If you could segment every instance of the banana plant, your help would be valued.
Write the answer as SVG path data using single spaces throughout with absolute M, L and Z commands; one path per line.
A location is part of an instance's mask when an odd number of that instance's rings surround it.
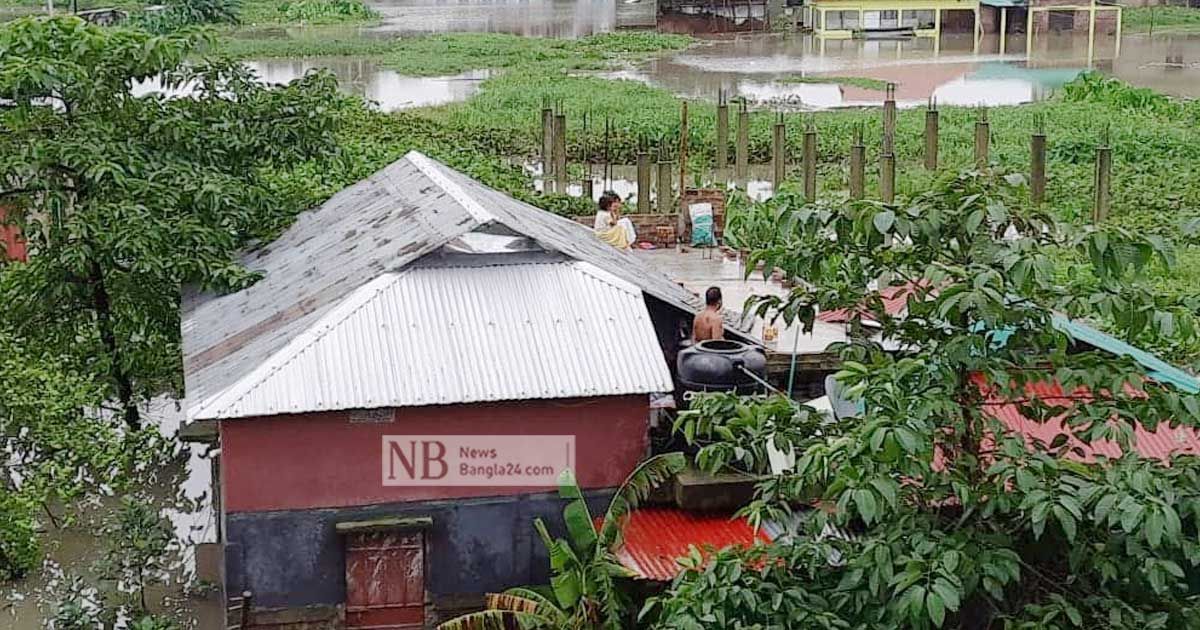
M 500 594 L 488 594 L 485 610 L 458 617 L 439 626 L 439 630 L 484 630 L 518 628 L 528 629 L 615 630 L 620 628 L 629 604 L 628 598 L 620 587 L 619 580 L 634 575 L 620 564 L 612 550 L 620 545 L 624 519 L 653 489 L 683 470 L 686 460 L 681 452 L 655 456 L 641 463 L 618 488 L 601 519 L 593 518 L 573 473 L 568 469 L 559 477 L 559 494 L 568 501 L 563 513 L 568 538 L 553 538 L 541 518 L 534 520 L 534 526 L 548 552 L 552 576 L 549 587 L 515 588 Z

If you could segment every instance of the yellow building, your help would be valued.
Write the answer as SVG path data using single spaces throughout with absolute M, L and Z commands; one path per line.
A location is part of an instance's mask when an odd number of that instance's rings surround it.
M 912 31 L 917 36 L 933 37 L 939 33 L 948 12 L 969 12 L 966 23 L 972 24 L 978 34 L 980 27 L 980 4 L 978 0 L 810 0 L 807 10 L 807 23 L 811 25 L 814 33 L 823 38 L 850 38 L 856 33 L 880 33 Z

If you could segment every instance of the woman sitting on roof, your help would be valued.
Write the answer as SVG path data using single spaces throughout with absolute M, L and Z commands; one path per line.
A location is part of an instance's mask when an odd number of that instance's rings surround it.
M 614 191 L 605 191 L 599 199 L 599 209 L 595 217 L 594 230 L 601 240 L 619 249 L 629 249 L 636 240 L 636 232 L 632 223 L 628 218 L 621 218 L 620 211 L 622 200 Z

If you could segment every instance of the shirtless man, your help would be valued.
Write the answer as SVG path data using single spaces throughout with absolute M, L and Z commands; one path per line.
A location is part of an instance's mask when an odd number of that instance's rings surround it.
M 715 339 L 723 339 L 722 296 L 719 287 L 710 287 L 706 292 L 705 296 L 706 308 L 694 318 L 692 338 L 696 342 Z

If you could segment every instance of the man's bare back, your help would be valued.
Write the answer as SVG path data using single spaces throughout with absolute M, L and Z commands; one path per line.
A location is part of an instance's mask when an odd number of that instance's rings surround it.
M 706 340 L 719 339 L 723 339 L 723 320 L 719 310 L 710 308 L 707 308 L 695 317 L 693 327 L 693 340 L 697 342 Z

